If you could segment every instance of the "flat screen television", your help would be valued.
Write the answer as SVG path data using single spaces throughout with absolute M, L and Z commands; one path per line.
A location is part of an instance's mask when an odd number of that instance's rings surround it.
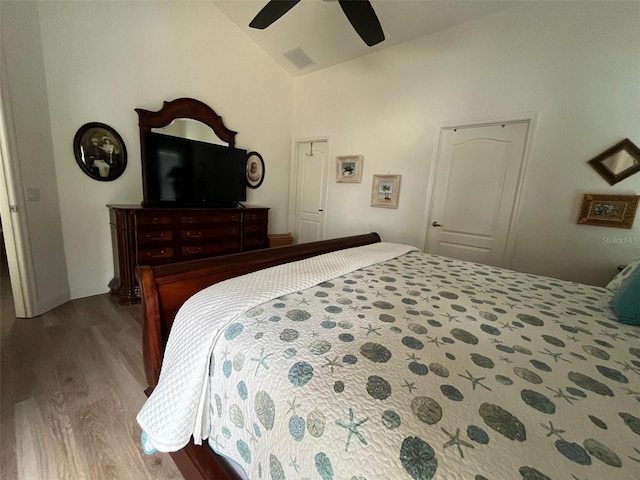
M 151 132 L 145 132 L 145 192 L 147 206 L 168 207 L 232 207 L 246 200 L 246 165 L 247 151 L 240 149 Z

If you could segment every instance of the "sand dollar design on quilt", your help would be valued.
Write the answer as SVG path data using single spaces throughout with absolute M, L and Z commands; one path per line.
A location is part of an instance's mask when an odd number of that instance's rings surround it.
M 430 444 L 418 437 L 406 437 L 402 443 L 400 450 L 400 458 L 402 465 L 408 474 L 415 480 L 431 480 L 435 474 L 438 466 L 438 462 L 434 451 Z
M 232 386 L 229 398 L 213 393 L 212 420 L 227 422 L 213 431 L 222 433 L 218 439 L 249 473 L 263 479 L 307 478 L 372 480 L 380 477 L 353 461 L 383 450 L 395 451 L 394 460 L 407 478 L 426 480 L 446 477 L 460 465 L 471 480 L 503 480 L 489 471 L 493 461 L 500 462 L 500 475 L 527 480 L 561 479 L 542 459 L 581 479 L 596 478 L 603 468 L 625 473 L 640 455 L 610 439 L 620 428 L 637 438 L 640 434 L 640 419 L 633 409 L 639 396 L 640 348 L 630 345 L 640 337 L 627 337 L 614 322 L 589 318 L 606 309 L 598 297 L 599 289 L 545 279 L 522 277 L 510 272 L 414 253 L 336 278 L 301 292 L 286 295 L 251 310 L 223 331 L 224 343 L 212 366 L 212 381 Z M 499 446 L 512 443 L 514 452 L 535 448 L 541 460 L 501 460 Z M 595 407 L 596 402 L 622 398 L 632 402 L 610 411 Z M 455 422 L 456 413 L 471 406 L 474 420 Z M 258 465 L 258 445 L 263 441 L 269 450 Z M 273 439 L 278 437 L 286 451 L 279 450 Z M 384 444 L 386 438 L 395 438 L 395 445 Z

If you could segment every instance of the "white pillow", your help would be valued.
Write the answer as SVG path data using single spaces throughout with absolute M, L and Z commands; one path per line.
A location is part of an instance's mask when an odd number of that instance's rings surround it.
M 620 272 L 607 284 L 606 288 L 614 291 L 618 289 L 624 280 L 630 276 L 635 269 L 640 268 L 640 259 L 637 259 L 628 264 L 624 269 Z

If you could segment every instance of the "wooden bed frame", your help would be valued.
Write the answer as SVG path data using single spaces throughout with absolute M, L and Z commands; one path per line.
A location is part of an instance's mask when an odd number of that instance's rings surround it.
M 227 279 L 270 267 L 343 249 L 380 242 L 380 236 L 376 233 L 361 235 L 223 256 L 158 266 L 139 266 L 136 271 L 140 285 L 144 316 L 143 337 L 143 352 L 145 372 L 148 384 L 145 394 L 150 395 L 158 381 L 165 347 L 172 324 L 179 307 L 192 295 L 204 288 Z M 171 455 L 179 469 L 187 480 L 219 479 L 224 480 L 242 480 L 223 457 L 215 454 L 204 441 L 202 446 L 195 445 L 192 440 L 187 446 Z

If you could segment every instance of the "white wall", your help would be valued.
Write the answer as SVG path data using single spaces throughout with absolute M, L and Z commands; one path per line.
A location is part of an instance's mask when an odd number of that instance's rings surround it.
M 82 2 L 49 1 L 38 4 L 57 180 L 71 297 L 76 298 L 106 292 L 107 284 L 114 274 L 107 204 L 140 203 L 142 199 L 140 152 L 136 108 L 159 110 L 163 101 L 183 97 L 193 97 L 205 102 L 221 115 L 229 128 L 238 131 L 236 146 L 256 150 L 263 155 L 266 165 L 265 181 L 260 189 L 248 192 L 248 203 L 270 207 L 270 232 L 286 231 L 289 161 L 293 81 L 286 72 L 253 43 L 214 6 L 207 2 Z M 120 133 L 128 150 L 128 167 L 121 177 L 111 182 L 98 182 L 85 175 L 74 161 L 72 142 L 75 133 L 83 124 L 94 121 L 106 123 Z
M 25 265 L 32 266 L 36 278 L 22 283 L 32 294 L 34 304 L 26 306 L 26 314 L 32 316 L 43 312 L 69 300 L 69 292 L 54 160 L 49 107 L 40 32 L 37 16 L 37 5 L 33 2 L 2 2 L 0 3 L 1 21 L 1 42 L 8 87 L 8 101 L 2 105 L 6 121 L 11 123 L 9 130 L 15 132 L 15 141 L 9 141 L 11 154 L 17 156 L 11 162 L 18 164 L 22 180 L 23 191 L 16 193 L 27 198 L 23 208 L 22 198 L 14 199 L 19 207 L 18 215 L 26 220 L 30 236 L 25 252 L 33 258 L 27 260 Z M 18 272 L 13 270 L 14 277 Z
M 640 55 L 640 2 L 542 2 L 524 5 L 296 79 L 294 101 L 293 138 L 330 135 L 333 155 L 364 154 L 363 184 L 330 184 L 326 231 L 327 238 L 375 230 L 387 241 L 405 242 L 423 248 L 429 206 L 427 202 L 437 133 L 441 125 L 533 113 L 537 115 L 513 257 L 512 269 L 602 285 L 616 273 L 615 267 L 640 256 L 640 222 L 637 218 L 632 231 L 575 224 L 582 193 L 640 194 L 640 174 L 611 187 L 585 162 L 626 136 L 640 146 Z M 372 174 L 402 174 L 399 210 L 369 207 Z M 625 245 L 605 243 L 603 237 L 627 239 Z

